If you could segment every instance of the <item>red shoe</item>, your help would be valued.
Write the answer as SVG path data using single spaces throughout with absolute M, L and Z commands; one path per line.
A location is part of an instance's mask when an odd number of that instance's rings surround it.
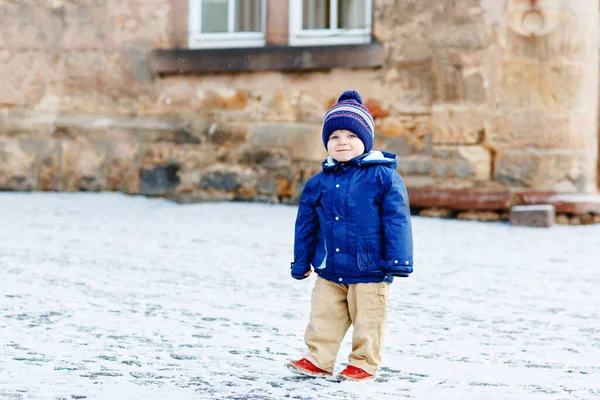
M 376 375 L 372 375 L 361 369 L 350 365 L 348 365 L 338 376 L 341 380 L 356 381 L 364 381 L 374 379 Z
M 331 376 L 332 374 L 328 372 L 317 367 L 305 358 L 300 359 L 300 360 L 292 362 L 286 365 L 289 370 L 294 373 L 307 376 Z

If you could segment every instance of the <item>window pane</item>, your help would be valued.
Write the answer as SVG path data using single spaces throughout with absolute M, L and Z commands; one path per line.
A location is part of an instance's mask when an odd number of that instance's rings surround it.
M 361 29 L 366 27 L 366 0 L 339 0 L 338 11 L 338 28 L 343 29 Z
M 303 29 L 330 29 L 330 0 L 303 0 Z
M 261 6 L 262 0 L 235 0 L 235 12 L 236 16 L 235 21 L 235 32 L 258 32 L 262 31 L 261 26 L 262 7 Z
M 202 32 L 205 33 L 224 32 L 228 32 L 228 0 L 202 0 Z

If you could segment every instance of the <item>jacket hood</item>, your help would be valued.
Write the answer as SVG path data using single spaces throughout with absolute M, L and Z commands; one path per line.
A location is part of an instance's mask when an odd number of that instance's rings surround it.
M 388 166 L 394 169 L 397 169 L 397 158 L 396 154 L 374 150 L 356 157 L 353 159 L 343 163 L 335 160 L 329 155 L 323 162 L 323 170 L 325 171 L 335 169 L 341 166 L 350 166 L 365 167 L 375 165 L 381 165 Z

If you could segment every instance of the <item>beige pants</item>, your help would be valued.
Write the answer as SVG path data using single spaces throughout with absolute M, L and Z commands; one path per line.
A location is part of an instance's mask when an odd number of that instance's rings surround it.
M 348 364 L 362 369 L 371 374 L 375 374 L 381 362 L 381 352 L 383 345 L 383 338 L 387 320 L 387 296 L 390 284 L 386 282 L 377 283 L 339 284 L 318 277 L 312 293 L 310 321 L 305 332 L 305 342 L 308 347 L 309 351 L 305 357 L 318 367 L 333 374 L 336 357 L 342 341 L 350 325 L 353 323 L 352 351 L 348 359 Z

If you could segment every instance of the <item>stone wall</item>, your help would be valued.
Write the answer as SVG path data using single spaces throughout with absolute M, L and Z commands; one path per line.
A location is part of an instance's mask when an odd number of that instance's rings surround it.
M 411 188 L 464 189 L 475 192 L 514 191 L 594 192 L 596 188 L 597 150 L 598 2 L 538 2 L 560 5 L 553 30 L 540 36 L 523 36 L 510 27 L 511 16 L 519 14 L 518 1 L 474 0 L 375 0 L 374 36 L 384 44 L 384 65 L 377 69 L 337 69 L 317 72 L 268 72 L 153 76 L 148 61 L 153 48 L 170 48 L 176 45 L 171 25 L 175 11 L 174 0 L 98 0 L 0 1 L 0 190 L 116 190 L 140 194 L 174 196 L 186 201 L 239 199 L 295 203 L 306 179 L 316 172 L 326 154 L 320 138 L 321 117 L 343 89 L 358 89 L 376 119 L 376 148 L 399 154 L 399 170 Z

